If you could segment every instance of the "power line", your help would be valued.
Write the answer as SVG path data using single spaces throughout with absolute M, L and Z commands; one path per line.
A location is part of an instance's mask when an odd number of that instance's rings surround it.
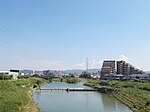
M 13 47 L 20 52 L 22 52 L 20 53 L 25 55 L 28 54 L 32 54 L 31 48 L 32 49 L 29 45 L 28 47 L 30 40 L 27 40 L 27 38 L 25 39 L 21 38 L 23 37 L 17 34 L 17 33 L 12 31 L 8 28 L 3 26 L 3 25 L 0 24 L 0 31 L 6 34 L 7 34 L 8 38 L 9 36 L 9 42 L 6 38 L 7 41 L 6 41 L 2 39 L 1 40 L 0 42 L 2 42 L 0 43 L 6 46 L 7 46 L 7 44 L 11 45 L 11 47 Z M 34 43 L 32 43 L 33 46 L 38 48 L 36 44 Z M 23 46 L 25 47 L 22 47 Z

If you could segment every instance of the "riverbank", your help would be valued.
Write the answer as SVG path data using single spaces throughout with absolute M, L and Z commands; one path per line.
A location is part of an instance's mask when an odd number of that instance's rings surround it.
M 52 80 L 50 81 L 54 82 L 52 81 L 61 82 L 65 82 L 71 84 L 79 83 L 80 82 L 84 82 L 82 81 L 86 82 L 85 79 L 77 78 L 71 77 L 67 77 L 65 78 L 52 78 Z
M 85 83 L 85 85 L 96 88 L 101 92 L 103 92 L 108 93 L 112 95 L 117 99 L 126 105 L 130 108 L 135 112 L 150 112 L 150 83 L 146 82 L 145 83 L 139 82 L 133 82 L 129 81 L 125 82 L 113 81 L 108 81 L 110 82 L 99 80 L 89 80 L 89 81 Z
M 33 100 L 32 97 L 32 91 L 33 93 L 32 87 L 36 85 L 42 85 L 48 82 L 46 80 L 39 78 L 27 78 L 29 79 L 15 80 L 16 81 L 10 80 L 1 80 L 0 83 L 0 112 L 40 112 L 40 110 Z
M 49 91 L 35 91 L 33 95 L 34 100 L 38 105 L 40 109 L 44 112 L 132 112 L 128 107 L 123 104 L 122 104 L 112 96 L 110 95 L 105 94 L 96 92 L 76 91 L 72 92 L 68 92 L 60 90 L 51 90 Z M 51 82 L 53 83 L 49 83 L 41 87 L 44 88 L 80 88 L 78 89 L 82 88 L 89 89 L 89 87 L 85 86 L 81 83 L 74 84 L 70 84 L 63 82 Z

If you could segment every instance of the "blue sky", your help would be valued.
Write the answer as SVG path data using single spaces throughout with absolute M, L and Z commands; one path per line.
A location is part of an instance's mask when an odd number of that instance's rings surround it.
M 40 70 L 45 69 L 85 69 L 85 62 L 87 56 L 89 59 L 89 68 L 100 68 L 103 59 L 124 59 L 141 69 L 150 70 L 150 57 L 150 13 L 149 0 L 0 0 L 0 48 L 1 54 L 0 63 L 0 70 L 7 70 L 11 68 L 22 69 L 36 69 Z

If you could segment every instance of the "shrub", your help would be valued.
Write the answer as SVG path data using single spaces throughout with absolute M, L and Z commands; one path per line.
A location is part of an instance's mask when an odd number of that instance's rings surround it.
M 150 101 L 148 99 L 145 104 L 147 106 L 149 106 L 150 105 Z
M 0 74 L 0 80 L 11 80 L 12 79 L 12 75 L 2 74 Z
M 25 75 L 20 75 L 19 74 L 18 79 L 25 79 L 29 78 L 29 76 Z

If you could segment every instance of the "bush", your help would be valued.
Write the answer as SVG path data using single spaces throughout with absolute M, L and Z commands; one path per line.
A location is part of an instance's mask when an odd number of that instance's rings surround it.
M 29 78 L 29 76 L 25 75 L 20 75 L 19 74 L 18 79 L 25 79 Z
M 89 73 L 84 72 L 84 73 L 80 75 L 80 78 L 89 78 L 87 79 L 91 78 L 91 74 Z
M 36 83 L 38 85 L 39 85 L 43 82 L 41 80 L 37 80 Z
M 11 80 L 12 79 L 12 75 L 8 75 L 4 74 L 5 75 L 1 74 L 0 75 L 0 80 Z
M 80 81 L 76 78 L 66 78 L 65 81 L 67 83 L 76 83 Z
M 145 104 L 147 106 L 149 106 L 150 105 L 150 101 L 147 100 Z

